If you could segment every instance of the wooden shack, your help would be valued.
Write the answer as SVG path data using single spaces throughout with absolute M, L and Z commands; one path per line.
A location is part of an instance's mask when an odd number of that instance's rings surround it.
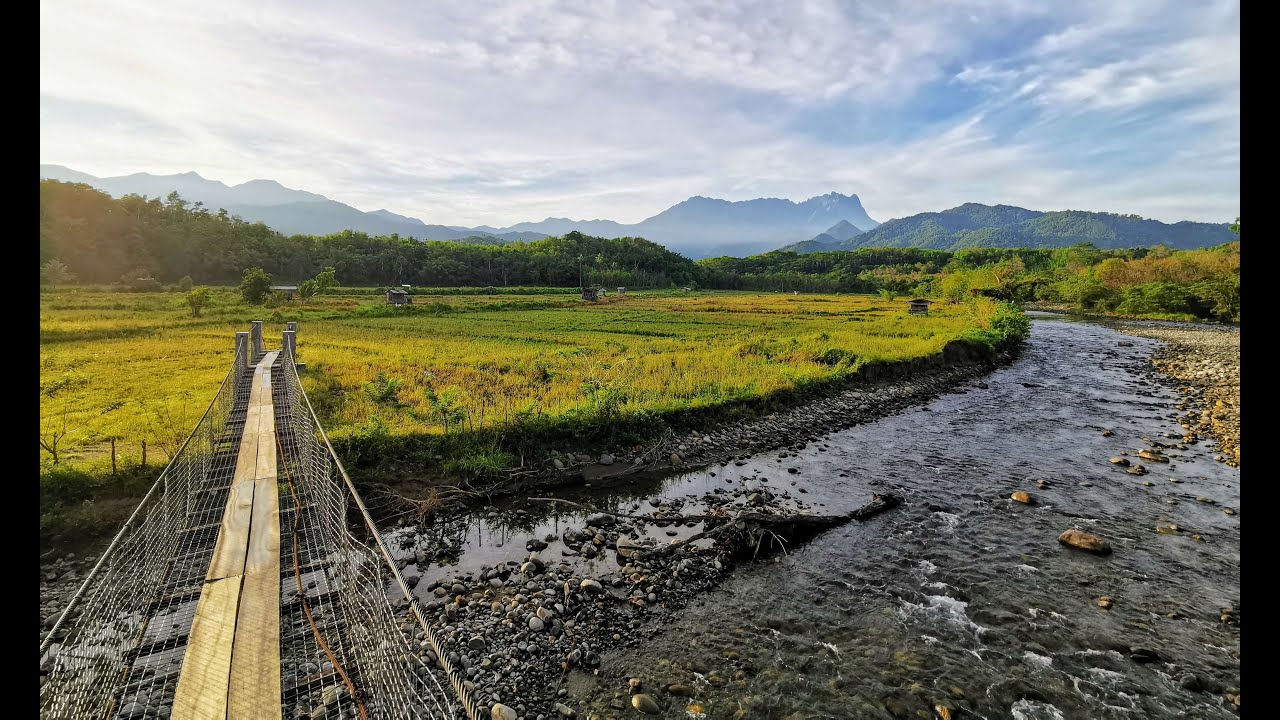
M 619 286 L 616 288 L 618 296 L 624 295 L 625 293 L 626 288 L 623 286 Z
M 591 287 L 583 287 L 581 290 L 581 300 L 596 301 L 599 299 L 599 292 L 597 288 Z
M 389 289 L 386 294 L 386 300 L 387 304 L 399 306 L 407 305 L 412 303 L 411 298 L 406 290 L 398 289 Z
M 909 314 L 913 314 L 928 315 L 928 308 L 932 301 L 926 299 L 918 298 L 908 301 L 908 308 Z
M 292 300 L 298 288 L 294 285 L 270 285 L 269 290 L 281 292 L 284 294 L 286 300 Z

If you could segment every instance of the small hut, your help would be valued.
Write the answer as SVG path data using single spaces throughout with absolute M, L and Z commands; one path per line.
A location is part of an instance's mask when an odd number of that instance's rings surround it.
M 292 300 L 294 295 L 298 288 L 294 285 L 272 285 L 268 287 L 272 291 L 282 292 L 284 295 L 286 300 Z
M 928 315 L 928 309 L 931 302 L 930 300 L 919 298 L 908 301 L 908 306 L 909 314 L 913 314 Z
M 598 293 L 599 297 L 604 298 L 602 297 L 607 297 L 607 288 L 603 287 L 598 288 Z
M 596 301 L 599 299 L 599 289 L 592 287 L 583 287 L 581 290 L 581 300 Z
M 682 293 L 687 294 L 691 291 L 689 287 L 681 287 Z
M 402 289 L 389 289 L 386 294 L 386 302 L 391 305 L 400 306 L 411 304 L 411 299 L 408 293 Z
M 620 296 L 625 294 L 626 287 L 622 286 L 618 286 L 616 289 L 618 295 Z

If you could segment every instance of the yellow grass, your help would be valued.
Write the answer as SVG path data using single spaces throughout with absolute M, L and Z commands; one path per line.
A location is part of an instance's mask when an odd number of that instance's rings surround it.
M 934 306 L 929 317 L 908 316 L 905 301 L 866 296 L 643 292 L 589 304 L 570 296 L 466 296 L 417 294 L 413 311 L 387 316 L 380 296 L 333 296 L 276 310 L 244 306 L 227 290 L 201 318 L 191 318 L 180 295 L 61 291 L 41 295 L 41 431 L 59 427 L 64 410 L 72 432 L 60 462 L 99 473 L 106 465 L 109 438 L 115 437 L 122 462 L 137 462 L 142 440 L 147 440 L 151 463 L 162 463 L 204 410 L 227 371 L 232 357 L 233 333 L 255 319 L 265 320 L 268 346 L 276 347 L 285 320 L 298 320 L 299 358 L 310 365 L 304 381 L 335 439 L 367 431 L 371 423 L 393 434 L 437 434 L 457 428 L 518 427 L 523 423 L 713 406 L 840 377 L 873 360 L 897 360 L 931 355 L 969 329 L 984 327 L 991 308 L 986 305 Z M 379 374 L 400 384 L 390 392 Z

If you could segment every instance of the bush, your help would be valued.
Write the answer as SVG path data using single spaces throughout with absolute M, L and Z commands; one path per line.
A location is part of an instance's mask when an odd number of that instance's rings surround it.
M 261 268 L 256 267 L 245 270 L 239 290 L 245 303 L 256 305 L 262 305 L 269 294 L 272 277 Z
M 188 292 L 192 290 L 193 286 L 193 281 L 190 275 L 188 275 L 183 277 L 178 281 L 177 286 L 178 291 L 183 292 Z
M 202 286 L 191 290 L 185 294 L 185 300 L 191 311 L 193 317 L 200 317 L 202 310 L 210 304 L 211 298 L 210 288 Z M 184 279 L 190 281 L 189 277 Z

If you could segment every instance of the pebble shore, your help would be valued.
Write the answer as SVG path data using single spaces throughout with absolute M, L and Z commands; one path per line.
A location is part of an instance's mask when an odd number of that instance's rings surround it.
M 1162 340 L 1167 344 L 1153 355 L 1152 362 L 1158 369 L 1176 380 L 1179 390 L 1188 398 L 1185 409 L 1188 413 L 1182 420 L 1184 427 L 1214 438 L 1220 447 L 1225 464 L 1238 467 L 1240 460 L 1240 334 L 1238 328 L 1226 329 L 1214 326 L 1199 327 L 1185 326 L 1178 327 L 1126 324 L 1122 330 L 1130 334 Z

